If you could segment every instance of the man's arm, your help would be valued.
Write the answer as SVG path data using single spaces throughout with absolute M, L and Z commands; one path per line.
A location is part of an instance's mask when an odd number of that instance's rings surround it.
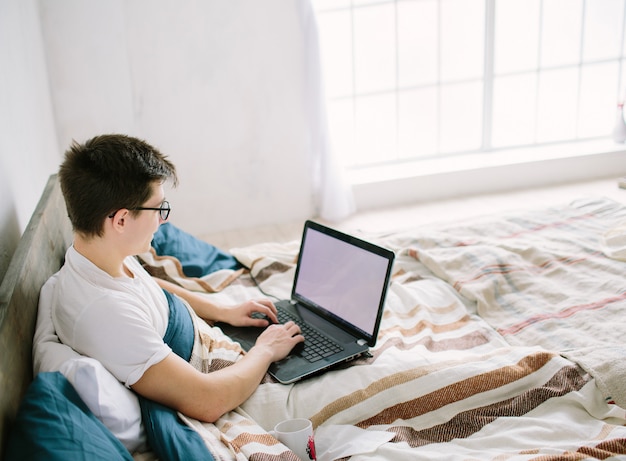
M 200 372 L 174 353 L 170 353 L 165 359 L 149 368 L 139 380 L 131 386 L 133 390 L 145 397 L 177 410 L 186 415 L 203 421 L 214 422 L 225 413 L 235 408 L 245 401 L 254 391 L 264 376 L 270 364 L 285 357 L 296 344 L 304 340 L 297 325 L 289 322 L 284 325 L 272 325 L 265 330 L 258 339 L 256 345 L 244 356 L 231 366 L 206 374 Z
M 257 312 L 267 316 L 274 323 L 278 323 L 276 307 L 268 299 L 252 300 L 247 301 L 239 305 L 230 307 L 223 306 L 219 306 L 209 301 L 207 297 L 202 294 L 193 292 L 173 283 L 158 278 L 154 278 L 158 285 L 169 292 L 177 295 L 189 303 L 198 316 L 206 320 L 223 322 L 238 326 L 247 326 L 266 327 L 269 323 L 267 320 L 250 317 L 252 313 Z

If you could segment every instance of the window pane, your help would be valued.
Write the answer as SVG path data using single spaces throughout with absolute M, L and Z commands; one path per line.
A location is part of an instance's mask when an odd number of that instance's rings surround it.
M 396 81 L 396 65 L 395 58 L 396 54 L 395 37 L 395 4 L 385 4 L 380 6 L 365 7 L 354 10 L 355 60 L 355 84 L 357 93 L 382 90 L 389 90 L 395 87 Z
M 484 45 L 484 0 L 441 0 L 442 13 L 441 22 L 441 53 L 442 57 L 441 66 L 441 77 L 443 81 L 457 80 L 461 79 L 481 77 L 483 73 Z
M 581 82 L 581 93 L 579 123 L 579 137 L 607 136 L 611 134 L 613 126 L 616 101 L 615 95 L 618 79 L 618 63 L 611 62 L 587 66 L 582 69 Z
M 329 98 L 339 97 L 352 94 L 353 90 L 352 55 L 352 22 L 349 10 L 324 13 L 318 16 L 318 23 L 323 76 L 325 84 L 326 93 Z
M 492 142 L 494 147 L 500 147 L 530 144 L 534 142 L 535 131 L 536 95 L 536 84 L 537 78 L 536 73 L 497 78 L 494 83 L 493 125 Z
M 438 143 L 438 120 L 437 87 L 431 87 L 423 89 L 399 93 L 398 102 L 398 142 L 399 157 L 404 159 L 414 157 L 433 155 L 437 153 Z
M 475 150 L 481 148 L 482 130 L 482 83 L 467 83 L 463 84 L 448 85 L 441 88 L 441 118 L 442 122 L 441 129 L 441 152 L 454 152 L 468 150 Z
M 357 163 L 362 164 L 381 162 L 387 160 L 394 160 L 396 156 L 396 110 L 395 93 L 358 98 L 355 102 L 355 117 L 356 121 L 355 138 L 355 147 Z
M 438 9 L 436 0 L 428 0 L 424 1 L 398 2 L 398 67 L 399 73 L 398 77 L 400 87 L 404 87 L 436 82 L 438 78 L 438 35 L 437 28 Z
M 579 62 L 580 54 L 582 15 L 582 0 L 543 0 L 543 15 L 541 53 L 541 67 L 551 67 L 563 65 L 572 65 Z
M 620 44 L 623 13 L 623 0 L 595 0 L 586 2 L 585 7 L 585 18 L 583 52 L 583 60 L 588 61 L 615 58 L 619 57 L 620 51 Z
M 538 141 L 543 142 L 574 139 L 576 135 L 576 130 L 578 83 L 578 74 L 577 69 L 565 69 L 540 72 L 539 79 L 539 100 L 538 123 Z
M 540 6 L 539 0 L 496 0 L 496 7 L 494 51 L 495 55 L 495 73 L 499 74 L 524 70 L 536 69 L 538 61 L 538 54 Z

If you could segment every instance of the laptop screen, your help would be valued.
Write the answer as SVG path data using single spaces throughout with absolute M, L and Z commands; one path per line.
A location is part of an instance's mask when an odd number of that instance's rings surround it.
M 364 241 L 318 225 L 309 221 L 305 228 L 293 290 L 294 297 L 322 309 L 324 313 L 330 313 L 333 318 L 352 325 L 370 337 L 377 333 L 378 322 L 384 301 L 393 259 L 392 252 Z

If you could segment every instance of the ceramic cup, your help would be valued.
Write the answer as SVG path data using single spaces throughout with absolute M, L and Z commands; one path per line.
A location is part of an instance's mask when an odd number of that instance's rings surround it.
M 277 424 L 274 430 L 269 432 L 304 461 L 317 460 L 316 455 L 312 423 L 309 419 L 300 418 L 285 420 Z

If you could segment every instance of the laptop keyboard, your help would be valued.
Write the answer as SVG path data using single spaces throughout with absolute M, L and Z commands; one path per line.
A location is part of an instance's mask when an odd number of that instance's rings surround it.
M 278 318 L 280 323 L 285 323 L 291 320 L 299 326 L 305 339 L 304 346 L 300 354 L 305 359 L 310 362 L 314 362 L 334 354 L 343 350 L 344 348 L 326 336 L 302 322 L 295 316 L 279 308 L 278 313 Z

